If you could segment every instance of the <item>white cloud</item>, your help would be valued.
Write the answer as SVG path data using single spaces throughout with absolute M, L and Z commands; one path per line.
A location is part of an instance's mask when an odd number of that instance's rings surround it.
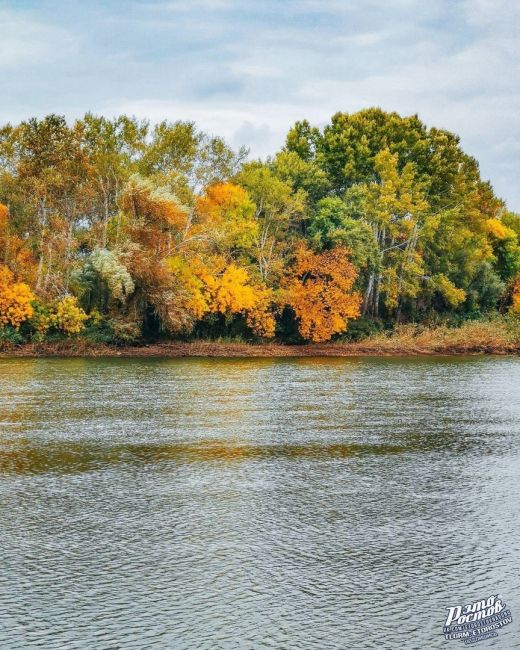
M 75 49 L 74 40 L 67 31 L 56 27 L 13 12 L 2 10 L 0 14 L 0 27 L 2 34 L 0 41 L 0 67 L 12 67 L 48 64 L 57 59 L 69 56 Z
M 14 121 L 52 111 L 73 117 L 87 110 L 110 114 L 125 112 L 154 120 L 194 119 L 202 129 L 225 136 L 233 145 L 247 144 L 253 156 L 272 154 L 283 142 L 286 131 L 295 120 L 305 118 L 322 126 L 337 110 L 352 111 L 376 105 L 405 114 L 418 113 L 427 123 L 460 133 L 463 146 L 480 160 L 483 172 L 516 209 L 520 209 L 519 167 L 520 43 L 516 37 L 520 26 L 520 4 L 506 0 L 348 0 L 184 0 L 72 3 L 61 0 L 41 0 L 30 13 L 19 10 L 15 0 L 7 1 L 8 10 L 0 11 L 4 37 L 0 45 L 0 76 L 5 100 L 0 107 L 0 117 Z

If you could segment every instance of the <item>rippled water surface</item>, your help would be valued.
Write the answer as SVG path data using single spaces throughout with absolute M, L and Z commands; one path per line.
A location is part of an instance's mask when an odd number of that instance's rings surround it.
M 463 642 L 442 639 L 446 607 L 500 593 L 512 610 L 513 622 L 494 640 L 481 642 L 477 647 L 516 648 L 520 643 L 520 359 L 510 358 L 326 359 L 99 359 L 0 360 L 0 648 L 98 649 L 299 648 L 464 648 Z

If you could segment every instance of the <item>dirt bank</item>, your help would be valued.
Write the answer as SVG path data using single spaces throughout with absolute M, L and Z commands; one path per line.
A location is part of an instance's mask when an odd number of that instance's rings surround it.
M 382 355 L 380 356 L 417 355 L 495 354 L 519 354 L 520 346 L 514 343 L 480 340 L 463 340 L 426 341 L 416 337 L 409 340 L 403 340 L 398 337 L 368 339 L 354 343 L 332 343 L 297 345 L 288 345 L 272 343 L 260 344 L 203 341 L 187 342 L 166 342 L 120 347 L 85 343 L 81 341 L 67 341 L 56 343 L 28 344 L 1 351 L 0 357 L 173 357 L 308 357 Z

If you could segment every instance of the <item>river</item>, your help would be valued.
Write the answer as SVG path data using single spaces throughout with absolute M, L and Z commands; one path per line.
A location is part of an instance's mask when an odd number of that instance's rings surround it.
M 424 358 L 174 359 L 0 359 L 0 648 L 133 649 L 265 648 L 296 649 L 431 648 L 467 647 L 460 641 L 445 641 L 442 630 L 448 607 L 499 594 L 511 609 L 513 622 L 479 647 L 520 648 L 520 359 L 509 357 Z

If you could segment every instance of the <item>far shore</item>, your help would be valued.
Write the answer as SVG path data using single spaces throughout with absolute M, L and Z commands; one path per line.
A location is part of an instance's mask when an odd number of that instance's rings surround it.
M 425 344 L 418 340 L 403 341 L 398 338 L 380 338 L 348 343 L 343 342 L 295 345 L 276 343 L 255 344 L 240 342 L 208 341 L 196 341 L 188 342 L 166 341 L 136 345 L 118 346 L 95 344 L 89 344 L 80 340 L 75 341 L 71 340 L 53 343 L 29 343 L 0 351 L 0 358 L 76 357 L 211 357 L 244 358 L 310 357 L 388 356 L 453 355 L 514 355 L 520 353 L 520 346 L 511 344 L 497 345 L 496 341 L 492 342 L 480 341 L 449 341 L 433 344 Z

